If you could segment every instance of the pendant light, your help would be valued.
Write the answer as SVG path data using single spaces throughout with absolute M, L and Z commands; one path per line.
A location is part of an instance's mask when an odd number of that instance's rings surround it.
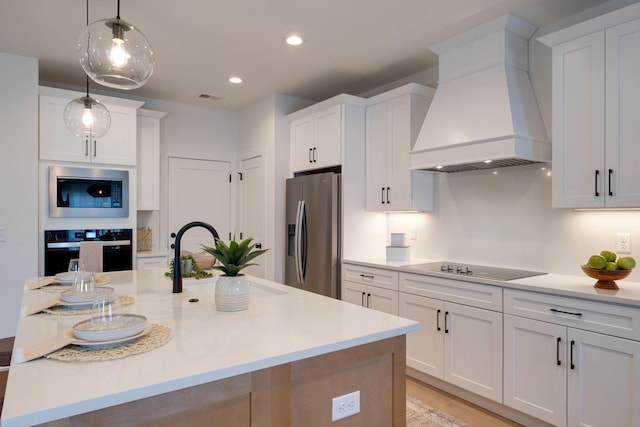
M 77 136 L 89 136 L 95 138 L 100 138 L 109 130 L 111 122 L 110 114 L 107 108 L 100 102 L 89 96 L 89 78 L 87 75 L 86 80 L 86 96 L 77 98 L 69 102 L 65 108 L 63 114 L 63 119 L 66 126 L 71 132 Z M 87 17 L 86 21 L 88 25 L 88 0 L 87 1 Z
M 89 77 L 97 83 L 111 88 L 129 90 L 138 88 L 144 85 L 153 73 L 153 52 L 149 43 L 143 33 L 133 26 L 120 18 L 120 0 L 117 0 L 117 17 L 97 21 L 88 26 L 80 36 L 78 47 L 81 65 Z

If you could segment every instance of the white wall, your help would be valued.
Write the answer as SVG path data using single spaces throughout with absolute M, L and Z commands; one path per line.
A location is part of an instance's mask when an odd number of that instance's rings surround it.
M 0 243 L 0 338 L 15 336 L 23 287 L 26 277 L 36 277 L 38 270 L 38 76 L 38 59 L 0 53 L 0 127 L 2 134 L 0 145 L 3 153 L 0 157 L 0 227 L 4 228 L 4 241 Z
M 264 217 L 266 225 L 264 247 L 270 249 L 264 256 L 266 278 L 280 282 L 284 281 L 284 236 L 285 230 L 284 226 L 285 218 L 284 210 L 285 204 L 285 181 L 289 176 L 289 122 L 285 115 L 290 113 L 313 103 L 314 101 L 277 94 L 272 94 L 239 112 L 238 137 L 238 161 L 258 156 L 263 156 L 265 168 L 265 194 L 274 196 L 267 196 Z
M 160 212 L 151 215 L 139 216 L 139 219 L 146 219 L 151 227 L 159 227 L 159 229 L 152 229 L 154 242 L 158 249 L 171 251 L 170 244 L 174 241 L 169 236 L 171 232 L 176 230 L 168 230 L 168 157 L 176 157 L 198 159 L 227 161 L 231 162 L 233 171 L 235 169 L 238 122 L 238 113 L 219 109 L 207 108 L 156 99 L 143 99 L 145 103 L 144 108 L 168 113 L 161 121 L 161 139 L 160 154 L 161 160 L 160 175 Z M 203 197 L 215 197 L 215 189 L 202 188 Z M 235 198 L 231 203 L 232 221 L 235 219 Z

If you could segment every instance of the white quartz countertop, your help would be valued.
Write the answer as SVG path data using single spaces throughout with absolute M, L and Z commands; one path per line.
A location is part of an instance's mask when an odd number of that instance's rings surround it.
M 218 312 L 214 304 L 214 279 L 184 280 L 184 293 L 172 294 L 172 281 L 164 276 L 165 268 L 108 273 L 113 278 L 109 285 L 119 294 L 133 296 L 135 303 L 124 307 L 124 312 L 145 315 L 150 323 L 159 323 L 172 329 L 173 337 L 168 343 L 149 352 L 107 362 L 62 362 L 43 358 L 11 366 L 0 423 L 2 427 L 33 425 L 213 381 L 404 334 L 419 329 L 416 322 L 249 276 L 252 285 L 249 310 L 239 312 Z M 41 313 L 19 319 L 14 349 L 42 342 L 89 316 L 57 316 Z M 24 290 L 23 307 L 52 298 L 52 290 Z M 199 302 L 188 302 L 196 297 Z
M 506 281 L 501 281 L 469 276 L 464 276 L 443 272 L 433 272 L 422 270 L 411 269 L 410 265 L 431 262 L 436 262 L 439 260 L 412 259 L 407 261 L 387 261 L 383 259 L 355 259 L 342 261 L 347 263 L 371 267 L 383 268 L 403 272 L 451 279 L 497 286 L 507 289 L 515 289 L 526 290 L 564 296 L 581 298 L 596 301 L 622 304 L 640 308 L 640 283 L 629 281 L 625 279 L 616 281 L 620 289 L 616 290 L 599 289 L 594 287 L 596 280 L 584 275 L 547 274 L 521 279 Z

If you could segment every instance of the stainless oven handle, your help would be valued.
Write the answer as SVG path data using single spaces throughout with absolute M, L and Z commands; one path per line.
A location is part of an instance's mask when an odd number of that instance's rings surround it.
M 47 243 L 45 247 L 54 249 L 57 248 L 79 248 L 79 242 L 55 242 L 53 243 Z M 131 240 L 120 240 L 118 241 L 106 241 L 102 242 L 104 246 L 126 246 L 131 245 Z

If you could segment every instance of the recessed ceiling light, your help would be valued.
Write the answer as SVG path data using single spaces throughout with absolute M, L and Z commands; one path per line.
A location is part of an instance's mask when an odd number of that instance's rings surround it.
M 243 82 L 242 78 L 235 76 L 233 76 L 228 79 L 229 82 L 235 84 L 239 84 Z
M 303 39 L 300 37 L 296 35 L 292 35 L 286 38 L 286 43 L 293 46 L 297 46 L 303 44 Z

